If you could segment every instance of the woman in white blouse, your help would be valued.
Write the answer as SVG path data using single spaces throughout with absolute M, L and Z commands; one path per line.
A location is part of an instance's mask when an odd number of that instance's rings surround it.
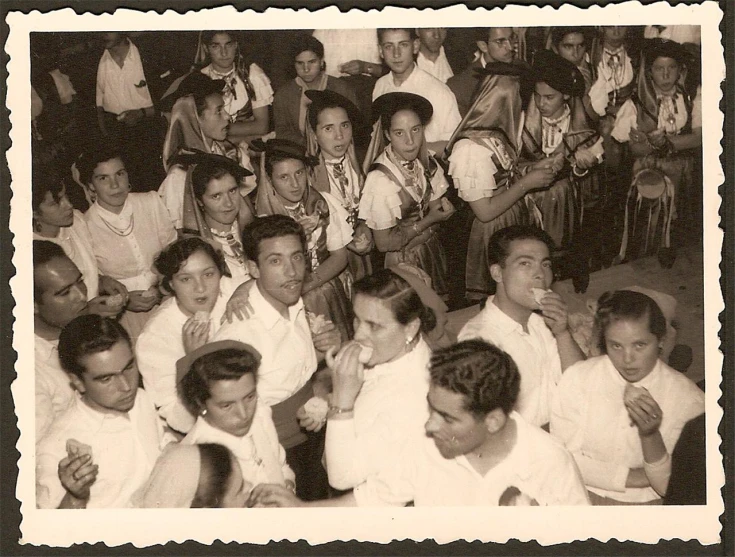
M 222 80 L 226 83 L 223 95 L 225 103 L 224 108 L 231 122 L 227 137 L 231 142 L 249 141 L 262 136 L 270 132 L 269 115 L 269 108 L 274 99 L 274 93 L 269 79 L 263 70 L 255 63 L 248 64 L 242 55 L 237 36 L 233 31 L 202 31 L 200 35 L 195 64 L 202 67 L 200 72 L 214 80 Z
M 295 489 L 295 475 L 286 462 L 285 451 L 278 441 L 276 430 L 272 420 L 270 407 L 258 401 L 256 390 L 257 373 L 260 362 L 260 354 L 250 346 L 236 341 L 218 341 L 207 344 L 192 352 L 178 362 L 179 389 L 183 400 L 192 413 L 197 416 L 196 424 L 182 441 L 183 444 L 213 443 L 221 444 L 231 450 L 238 460 L 244 480 L 254 486 L 262 483 L 275 484 Z
M 128 290 L 128 302 L 121 320 L 134 343 L 148 318 L 150 311 L 159 303 L 161 296 L 158 290 L 158 279 L 152 269 L 153 260 L 163 248 L 176 239 L 176 232 L 162 203 L 156 192 L 132 193 L 126 168 L 119 152 L 114 146 L 104 144 L 83 154 L 78 163 L 81 182 L 85 183 L 96 199 L 84 216 L 90 233 L 94 253 L 100 273 L 111 277 L 123 284 Z
M 694 383 L 659 359 L 666 331 L 666 321 L 659 307 L 653 299 L 638 292 L 622 290 L 602 295 L 598 303 L 596 325 L 600 332 L 600 347 L 604 355 L 580 362 L 564 371 L 553 405 L 549 431 L 561 440 L 576 460 L 593 504 L 600 505 L 641 504 L 659 504 L 666 492 L 671 470 L 671 454 L 685 423 L 704 412 L 704 395 Z
M 221 286 L 226 267 L 222 255 L 209 243 L 198 237 L 191 237 L 176 241 L 161 252 L 155 262 L 155 268 L 161 277 L 161 288 L 174 296 L 165 300 L 152 316 L 141 333 L 135 348 L 139 369 L 146 389 L 157 408 L 160 415 L 173 430 L 186 434 L 194 424 L 196 418 L 187 409 L 177 394 L 176 381 L 176 361 L 207 342 L 218 329 L 226 306 L 228 292 L 223 292 Z
M 404 276 L 412 280 L 409 269 L 399 267 L 395 270 L 383 269 L 356 282 L 353 302 L 355 335 L 353 341 L 345 345 L 335 357 L 331 351 L 327 357 L 333 378 L 333 390 L 327 420 L 325 456 L 330 485 L 338 489 L 351 489 L 383 468 L 394 464 L 400 449 L 412 439 L 424 437 L 424 425 L 428 417 L 427 395 L 429 386 L 428 363 L 432 352 L 424 337 L 437 326 L 434 310 L 425 306 L 416 290 Z

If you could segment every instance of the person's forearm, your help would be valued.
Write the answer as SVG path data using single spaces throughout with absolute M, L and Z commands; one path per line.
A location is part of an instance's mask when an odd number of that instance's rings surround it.
M 243 121 L 231 123 L 228 132 L 228 138 L 233 141 L 236 138 L 245 138 L 249 136 L 255 136 L 259 137 L 268 133 L 268 119 L 257 119 L 257 118 L 251 121 Z
M 75 497 L 67 491 L 57 508 L 62 509 L 83 509 L 87 507 L 88 501 L 87 499 L 79 499 Z
M 643 468 L 630 468 L 628 474 L 625 485 L 626 488 L 641 488 L 650 487 L 650 483 L 647 477 Z
M 304 284 L 304 289 L 301 293 L 306 293 L 328 282 L 339 275 L 347 266 L 348 260 L 345 247 L 337 252 L 332 252 L 328 258 L 324 262 L 320 264 L 316 270 L 312 272 L 307 283 Z
M 702 141 L 701 128 L 696 128 L 692 133 L 688 134 L 669 136 L 669 140 L 673 146 L 675 151 L 680 151 L 697 148 L 701 147 Z
M 557 347 L 560 359 L 562 372 L 573 364 L 586 358 L 584 354 L 572 336 L 570 331 L 568 329 L 555 337 L 557 342 Z
M 406 225 L 400 223 L 390 229 L 382 230 L 373 230 L 373 235 L 376 247 L 382 252 L 399 251 L 415 239 L 423 234 L 436 223 L 427 216 L 422 219 L 410 225 Z
M 484 223 L 490 222 L 504 213 L 515 203 L 526 194 L 526 185 L 522 178 L 514 183 L 510 188 L 498 193 L 492 197 L 478 200 L 470 203 L 470 205 L 476 218 L 480 221 Z
M 649 464 L 658 462 L 667 454 L 667 450 L 662 438 L 660 431 L 659 431 L 647 436 L 640 436 L 641 447 L 644 459 Z

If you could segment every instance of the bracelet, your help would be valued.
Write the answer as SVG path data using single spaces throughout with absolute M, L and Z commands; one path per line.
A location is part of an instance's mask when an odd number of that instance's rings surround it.
M 328 410 L 333 414 L 331 415 L 337 415 L 349 413 L 354 411 L 354 407 L 350 408 L 343 408 L 336 406 L 334 406 L 330 405 Z

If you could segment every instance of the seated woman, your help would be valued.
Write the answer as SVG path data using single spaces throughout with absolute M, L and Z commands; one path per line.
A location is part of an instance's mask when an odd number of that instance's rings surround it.
M 481 301 L 493 293 L 487 254 L 487 245 L 494 232 L 515 224 L 535 224 L 539 219 L 534 215 L 526 194 L 533 190 L 548 187 L 554 174 L 549 164 L 539 164 L 524 174 L 519 166 L 520 138 L 522 123 L 522 103 L 520 91 L 521 71 L 516 65 L 493 63 L 485 67 L 486 75 L 479 86 L 472 104 L 451 139 L 446 150 L 449 154 L 449 172 L 461 198 L 468 203 L 474 216 L 469 237 L 466 264 L 466 298 L 471 301 Z
M 189 354 L 177 364 L 180 381 L 179 387 L 182 399 L 193 414 L 198 416 L 194 427 L 183 440 L 181 444 L 219 443 L 231 450 L 238 460 L 244 480 L 253 486 L 263 483 L 280 485 L 295 489 L 294 474 L 286 462 L 286 454 L 279 442 L 269 406 L 259 403 L 256 391 L 256 385 L 260 356 L 251 346 L 235 341 L 218 341 L 203 346 Z
M 241 197 L 239 182 L 251 173 L 226 157 L 210 154 L 198 153 L 190 155 L 180 155 L 176 160 L 185 160 L 192 169 L 187 178 L 191 177 L 185 192 L 183 233 L 197 235 L 221 248 L 229 274 L 222 280 L 229 283 L 227 289 L 231 291 L 250 279 L 241 241 L 242 229 L 254 219 L 254 209 L 249 197 Z
M 84 153 L 78 163 L 80 177 L 97 199 L 84 215 L 92 241 L 92 247 L 100 273 L 111 277 L 123 284 L 128 292 L 128 301 L 121 321 L 134 343 L 148 318 L 151 310 L 159 303 L 161 296 L 158 290 L 158 279 L 152 270 L 153 261 L 163 248 L 176 240 L 176 232 L 156 192 L 131 193 L 126 168 L 119 152 L 114 146 L 103 144 Z
M 87 291 L 88 311 L 103 316 L 113 317 L 120 313 L 127 302 L 128 295 L 127 290 L 120 282 L 108 276 L 100 275 L 92 245 L 92 240 L 83 214 L 74 209 L 66 193 L 66 186 L 50 168 L 36 166 L 33 170 L 32 185 L 33 239 L 50 241 L 61 246 L 65 253 L 74 263 L 82 274 Z
M 698 87 L 695 95 L 691 95 L 683 87 L 682 80 L 686 67 L 686 51 L 678 43 L 662 39 L 651 39 L 644 49 L 645 71 L 639 72 L 637 93 L 623 104 L 618 113 L 611 134 L 616 141 L 630 144 L 630 149 L 635 161 L 633 165 L 633 182 L 628 195 L 625 224 L 631 226 L 625 230 L 619 256 L 619 260 L 647 255 L 658 252 L 660 263 L 666 267 L 672 266 L 675 258 L 674 248 L 690 235 L 696 235 L 701 229 L 697 215 L 701 206 L 701 181 L 694 178 L 695 160 L 702 143 L 701 92 Z M 656 196 L 646 193 L 646 181 L 650 192 L 660 186 L 660 193 Z M 636 230 L 635 222 L 647 222 L 646 230 L 641 226 Z M 659 174 L 658 184 L 649 175 Z M 670 228 L 674 233 L 674 242 L 670 238 Z M 649 176 L 644 182 L 642 176 Z
M 135 348 L 138 365 L 145 388 L 156 406 L 159 414 L 173 430 L 182 433 L 188 432 L 194 424 L 196 418 L 187 409 L 177 394 L 176 381 L 176 362 L 186 354 L 205 344 L 219 328 L 225 310 L 229 292 L 222 292 L 221 285 L 226 269 L 222 256 L 211 244 L 195 236 L 176 241 L 161 252 L 155 260 L 155 269 L 161 276 L 161 289 L 172 296 L 165 300 L 152 316 L 141 333 Z
M 588 209 L 595 209 L 600 202 L 598 175 L 589 171 L 601 163 L 603 154 L 602 139 L 589 120 L 583 104 L 584 79 L 580 71 L 573 63 L 550 51 L 539 51 L 535 56 L 533 68 L 534 100 L 527 109 L 522 136 L 521 159 L 533 165 L 549 163 L 555 172 L 550 188 L 530 193 L 529 198 L 540 211 L 542 228 L 553 238 L 556 249 L 552 256 L 565 258 L 566 278 L 570 275 L 582 282 L 574 284 L 583 292 L 589 280 L 587 264 L 591 254 L 601 255 L 600 245 L 602 241 L 598 220 L 592 213 L 592 227 L 585 221 L 585 233 L 581 234 L 580 227 Z M 592 248 L 597 245 L 597 254 Z
M 231 125 L 224 109 L 224 101 L 222 93 L 224 83 L 219 80 L 212 80 L 197 72 L 190 75 L 181 83 L 175 93 L 178 97 L 173 106 L 170 123 L 164 145 L 163 159 L 167 174 L 158 191 L 168 211 L 176 229 L 182 229 L 184 225 L 184 215 L 194 208 L 186 203 L 185 189 L 191 165 L 185 156 L 194 152 L 211 153 L 227 157 L 249 172 L 239 180 L 239 194 L 244 198 L 257 187 L 253 172 L 246 142 L 235 143 L 227 139 L 228 130 Z
M 170 444 L 158 459 L 146 484 L 138 490 L 132 499 L 134 508 L 241 508 L 245 505 L 252 486 L 243 480 L 238 461 L 229 449 L 220 444 L 207 443 L 196 445 Z
M 349 303 L 346 289 L 351 283 L 347 262 L 347 246 L 352 240 L 353 231 L 348 222 L 348 215 L 338 200 L 328 193 L 318 191 L 309 184 L 306 154 L 302 147 L 290 141 L 274 139 L 267 142 L 261 162 L 260 180 L 256 201 L 257 216 L 277 214 L 289 216 L 303 226 L 307 240 L 307 265 L 308 275 L 302 287 L 302 295 L 305 307 L 311 317 L 321 316 L 330 321 L 338 328 L 343 342 L 352 337 L 352 327 Z
M 562 376 L 552 408 L 550 432 L 564 443 L 577 462 L 592 503 L 598 505 L 641 504 L 659 504 L 666 492 L 671 472 L 671 454 L 685 424 L 704 411 L 704 394 L 692 381 L 660 360 L 659 355 L 666 331 L 666 321 L 659 307 L 653 299 L 639 292 L 622 290 L 603 294 L 598 303 L 596 322 L 601 335 L 599 342 L 603 355 L 580 362 L 568 368 Z
M 372 264 L 370 255 L 373 245 L 371 232 L 363 220 L 358 220 L 359 204 L 364 182 L 364 175 L 356 157 L 353 139 L 353 130 L 361 126 L 362 119 L 358 109 L 349 99 L 337 93 L 327 90 L 322 91 L 312 90 L 305 93 L 311 102 L 307 111 L 308 120 L 307 135 L 307 154 L 318 159 L 318 164 L 310 169 L 311 184 L 320 192 L 326 192 L 338 199 L 348 214 L 348 221 L 353 229 L 353 241 L 348 244 L 348 263 L 353 279 L 357 280 L 372 273 Z
M 294 63 L 296 77 L 285 84 L 276 92 L 273 103 L 275 134 L 278 139 L 285 139 L 304 145 L 306 140 L 307 110 L 310 102 L 305 92 L 312 90 L 324 91 L 330 90 L 341 95 L 354 104 L 358 103 L 354 92 L 350 86 L 340 79 L 327 74 L 324 59 L 324 47 L 320 41 L 311 35 L 304 33 L 295 40 L 290 48 L 291 58 Z
M 397 272 L 383 269 L 356 282 L 353 309 L 355 316 L 355 333 L 353 341 L 346 344 L 334 358 L 332 352 L 328 353 L 327 362 L 332 370 L 333 388 L 327 421 L 325 454 L 329 483 L 335 488 L 343 490 L 355 487 L 384 467 L 393 465 L 400 451 L 411 439 L 423 437 L 428 414 L 426 399 L 429 387 L 428 364 L 431 352 L 424 336 L 436 326 L 435 313 L 423 304 L 416 290 Z
M 390 266 L 402 262 L 410 263 L 420 268 L 430 276 L 434 290 L 443 298 L 448 298 L 447 264 L 445 253 L 436 233 L 438 224 L 448 219 L 455 211 L 450 201 L 443 197 L 449 187 L 444 172 L 426 148 L 424 137 L 424 127 L 431 118 L 433 110 L 431 103 L 421 96 L 409 93 L 389 93 L 376 98 L 372 108 L 373 118 L 379 118 L 374 127 L 370 153 L 378 152 L 382 140 L 389 143 L 369 167 L 359 211 L 359 218 L 364 219 L 371 230 L 378 250 L 385 253 L 385 265 Z
M 236 31 L 201 31 L 195 63 L 201 69 L 201 73 L 213 80 L 224 81 L 225 87 L 223 94 L 224 109 L 229 119 L 228 139 L 234 143 L 247 142 L 265 135 L 270 131 L 269 116 L 269 106 L 274 102 L 273 91 L 269 79 L 263 70 L 255 63 L 248 64 L 242 54 Z

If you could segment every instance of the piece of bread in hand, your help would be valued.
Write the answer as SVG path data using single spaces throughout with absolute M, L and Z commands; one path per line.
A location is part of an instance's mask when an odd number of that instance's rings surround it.
M 545 297 L 548 290 L 533 287 L 532 290 L 533 295 L 534 299 L 539 306 L 541 305 L 541 300 Z
M 624 404 L 628 404 L 634 401 L 639 397 L 644 394 L 648 393 L 647 389 L 642 387 L 638 387 L 631 383 L 628 383 L 624 390 Z
M 79 456 L 86 455 L 92 456 L 92 446 L 82 443 L 75 439 L 69 438 L 66 443 L 66 448 L 67 454 L 71 457 L 75 457 Z

